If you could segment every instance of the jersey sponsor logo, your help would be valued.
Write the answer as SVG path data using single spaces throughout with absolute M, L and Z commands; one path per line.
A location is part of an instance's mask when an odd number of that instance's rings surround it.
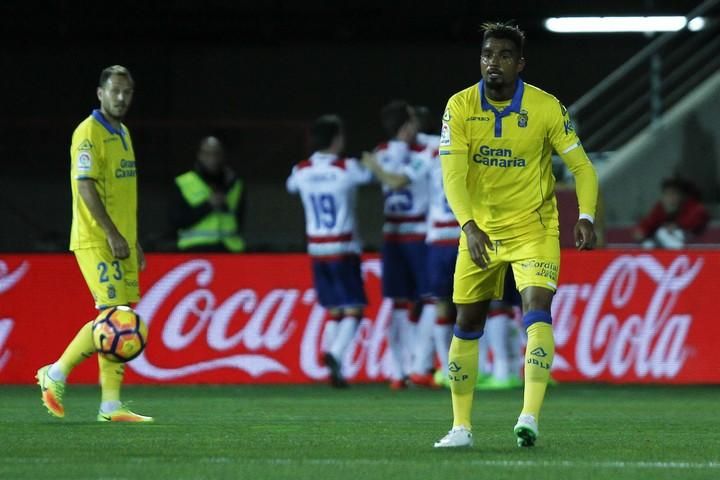
M 451 145 L 451 142 L 450 129 L 448 125 L 444 123 L 441 130 L 440 142 L 440 146 L 447 146 Z
M 489 121 L 492 119 L 488 116 L 471 116 L 466 119 L 466 121 Z
M 77 149 L 80 151 L 86 151 L 91 150 L 93 146 L 91 142 L 89 140 L 85 139 L 78 147 Z
M 307 180 L 310 182 L 334 182 L 338 179 L 336 173 L 319 173 L 308 176 Z
M 136 170 L 135 166 L 136 162 L 134 160 L 130 160 L 122 159 L 120 162 L 120 168 L 115 169 L 115 178 L 121 178 L 136 177 Z
M 92 158 L 90 152 L 83 151 L 78 155 L 77 160 L 77 170 L 86 172 L 91 170 L 92 164 Z
M 493 148 L 483 144 L 479 149 L 478 153 L 474 154 L 472 158 L 474 162 L 485 166 L 506 168 L 519 167 L 526 167 L 526 160 L 523 158 L 519 158 L 514 156 L 511 149 Z
M 528 121 L 528 112 L 523 109 L 518 112 L 518 127 L 523 128 L 527 127 Z

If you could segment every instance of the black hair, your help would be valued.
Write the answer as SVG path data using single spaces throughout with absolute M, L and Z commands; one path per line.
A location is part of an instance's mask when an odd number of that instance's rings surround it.
M 661 191 L 665 191 L 667 189 L 673 189 L 684 195 L 695 197 L 699 199 L 701 198 L 700 192 L 694 184 L 685 178 L 677 175 L 663 179 L 661 185 Z
M 125 76 L 134 87 L 134 81 L 132 76 L 129 70 L 125 67 L 118 65 L 114 65 L 103 69 L 100 75 L 99 82 L 99 87 L 104 87 L 106 82 L 112 75 L 116 75 Z
M 396 136 L 398 132 L 410 119 L 409 104 L 403 100 L 394 100 L 381 109 L 381 122 L 386 134 L 391 138 Z
M 339 135 L 343 133 L 343 124 L 342 120 L 339 116 L 332 114 L 328 114 L 320 117 L 313 124 L 310 131 L 310 146 L 313 151 L 324 150 L 330 147 L 334 139 Z
M 435 134 L 437 131 L 437 120 L 432 114 L 431 110 L 427 106 L 419 105 L 415 105 L 414 108 L 415 117 L 416 117 L 419 125 L 418 130 L 423 133 L 428 134 Z
M 506 39 L 512 41 L 515 45 L 521 59 L 523 55 L 525 39 L 525 34 L 517 25 L 513 25 L 512 21 L 505 22 L 486 22 L 481 25 L 481 31 L 483 31 L 483 43 L 491 38 L 502 39 Z

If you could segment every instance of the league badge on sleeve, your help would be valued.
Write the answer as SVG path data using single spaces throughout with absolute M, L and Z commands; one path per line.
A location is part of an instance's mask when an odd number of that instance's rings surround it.
M 77 160 L 77 167 L 78 171 L 87 171 L 91 170 L 92 164 L 92 160 L 91 156 L 89 152 L 83 151 L 78 155 Z
M 447 124 L 443 124 L 442 126 L 440 140 L 440 146 L 447 146 L 451 145 L 451 141 L 450 130 L 449 126 Z

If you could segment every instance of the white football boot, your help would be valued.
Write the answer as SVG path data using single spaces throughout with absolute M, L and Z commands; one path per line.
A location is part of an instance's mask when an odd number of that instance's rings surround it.
M 452 428 L 445 436 L 434 444 L 434 448 L 463 447 L 473 447 L 473 437 L 470 430 L 463 426 L 458 426 Z
M 517 438 L 517 443 L 518 447 L 530 447 L 534 445 L 539 435 L 538 425 L 533 415 L 524 414 L 519 416 L 517 423 L 514 428 L 514 432 Z

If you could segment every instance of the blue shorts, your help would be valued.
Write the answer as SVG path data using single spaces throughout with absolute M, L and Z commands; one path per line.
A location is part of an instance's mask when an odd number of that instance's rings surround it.
M 427 286 L 427 247 L 424 240 L 409 242 L 385 242 L 382 247 L 382 292 L 384 297 L 388 298 L 413 300 L 429 294 Z
M 361 269 L 361 261 L 358 255 L 348 255 L 338 259 L 328 260 L 320 260 L 313 257 L 312 264 L 314 283 L 319 302 L 325 309 L 359 307 L 367 305 L 367 299 L 365 294 Z
M 453 280 L 458 250 L 458 245 L 428 244 L 428 280 L 429 292 L 434 298 L 441 299 L 448 299 L 452 298 L 453 284 Z

